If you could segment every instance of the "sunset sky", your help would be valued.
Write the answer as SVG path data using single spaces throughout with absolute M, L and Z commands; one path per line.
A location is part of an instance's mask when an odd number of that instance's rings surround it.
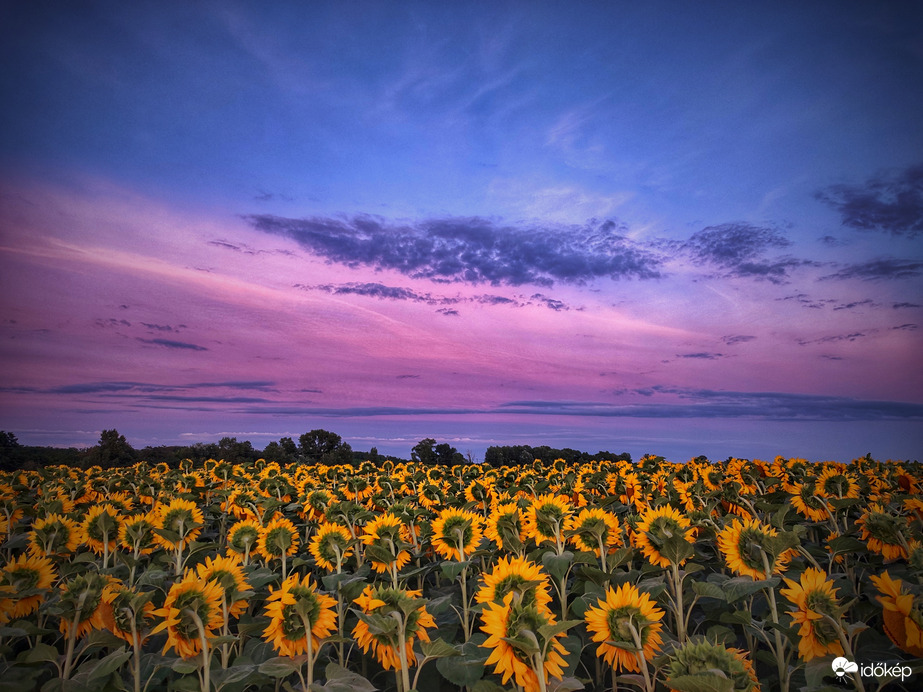
M 919 459 L 923 426 L 923 5 L 910 2 L 713 3 L 615 2 L 3 3 L 0 15 L 0 364 L 0 426 L 26 444 L 89 446 L 114 427 L 134 446 L 249 439 L 257 447 L 319 427 L 336 432 L 355 448 L 408 457 L 415 442 L 429 436 L 480 457 L 490 444 L 525 444 L 662 455 L 669 459 L 790 456 L 847 461 L 870 452 L 877 458 Z

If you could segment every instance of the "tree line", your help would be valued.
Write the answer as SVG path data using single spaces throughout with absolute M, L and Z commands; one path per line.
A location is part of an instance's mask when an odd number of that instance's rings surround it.
M 117 429 L 103 430 L 97 445 L 84 449 L 21 445 L 13 433 L 0 430 L 0 470 L 33 469 L 51 465 L 63 465 L 86 469 L 94 465 L 103 468 L 127 466 L 142 461 L 152 464 L 163 463 L 174 467 L 187 458 L 198 464 L 208 459 L 219 459 L 232 463 L 255 461 L 260 458 L 281 463 L 314 463 L 356 465 L 366 461 L 377 463 L 386 459 L 396 462 L 412 461 L 424 465 L 454 465 L 479 462 L 470 451 L 463 454 L 450 444 L 431 438 L 420 440 L 411 450 L 410 459 L 381 455 L 375 447 L 367 451 L 356 451 L 336 433 L 321 429 L 310 430 L 296 440 L 288 436 L 269 443 L 262 449 L 254 448 L 250 441 L 239 441 L 234 437 L 225 437 L 216 443 L 195 443 L 191 445 L 175 445 L 147 446 L 136 450 Z M 615 454 L 601 451 L 594 455 L 568 448 L 560 449 L 543 446 L 514 445 L 510 446 L 491 446 L 486 451 L 483 462 L 492 466 L 515 466 L 531 463 L 538 458 L 547 463 L 561 458 L 570 463 L 599 459 L 632 459 L 628 453 Z

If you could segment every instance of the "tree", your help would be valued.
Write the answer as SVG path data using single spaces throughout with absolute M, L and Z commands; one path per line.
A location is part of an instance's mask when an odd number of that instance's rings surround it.
M 97 465 L 103 468 L 133 464 L 137 459 L 137 453 L 127 441 L 124 435 L 120 435 L 116 429 L 102 431 L 97 446 L 88 450 L 86 458 L 88 465 Z
M 257 458 L 255 451 L 249 441 L 238 442 L 236 438 L 224 437 L 218 442 L 218 455 L 215 459 L 220 459 L 233 464 L 237 464 L 242 462 L 253 461 Z
M 424 438 L 413 447 L 411 453 L 411 458 L 414 462 L 426 465 L 432 465 L 436 463 L 436 453 L 434 448 L 436 444 L 435 438 Z
M 344 442 L 338 434 L 321 429 L 317 429 L 301 435 L 299 439 L 299 449 L 307 461 L 314 463 L 337 464 L 349 464 L 352 460 L 352 450 L 350 445 Z
M 434 451 L 437 464 L 450 466 L 454 465 L 465 464 L 465 457 L 455 448 L 446 443 L 440 443 L 435 446 Z
M 0 431 L 0 448 L 5 449 L 12 449 L 20 447 L 18 440 L 13 433 L 5 431 Z

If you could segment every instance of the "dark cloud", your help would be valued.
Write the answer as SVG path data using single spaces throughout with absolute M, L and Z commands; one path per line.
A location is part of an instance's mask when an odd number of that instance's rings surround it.
M 259 230 L 290 238 L 314 254 L 350 267 L 368 267 L 378 270 L 396 270 L 408 276 L 447 282 L 486 283 L 493 285 L 534 285 L 551 286 L 556 281 L 579 284 L 598 278 L 660 278 L 661 260 L 646 249 L 633 243 L 621 233 L 624 229 L 611 221 L 566 227 L 547 225 L 504 225 L 493 220 L 479 217 L 431 219 L 399 223 L 368 215 L 338 218 L 326 217 L 291 219 L 268 215 L 252 215 L 243 217 Z
M 792 269 L 805 265 L 815 266 L 815 262 L 791 257 L 765 258 L 767 251 L 785 248 L 791 245 L 790 241 L 775 228 L 759 226 L 743 222 L 736 222 L 707 227 L 695 233 L 686 242 L 678 244 L 677 248 L 689 254 L 695 261 L 709 264 L 726 272 L 724 276 L 763 279 L 775 283 L 784 283 Z
M 908 260 L 889 258 L 883 258 L 850 265 L 832 274 L 821 277 L 822 280 L 833 279 L 847 280 L 852 279 L 873 280 L 910 278 L 920 275 L 923 270 L 923 261 L 917 260 Z
M 444 308 L 440 308 L 435 312 L 437 312 L 446 316 L 459 316 L 459 311 L 455 309 Z
M 231 389 L 272 391 L 276 382 L 257 380 L 255 381 L 227 381 L 194 383 L 178 385 L 170 385 L 139 382 L 105 381 L 65 385 L 45 390 L 34 390 L 54 394 L 80 394 L 107 393 L 133 391 L 144 393 L 207 389 Z
M 922 306 L 919 304 L 907 302 L 901 302 L 899 303 L 894 303 L 891 307 L 895 309 L 908 308 L 918 308 Z
M 693 352 L 695 353 L 676 354 L 676 358 L 695 359 L 702 359 L 711 360 L 726 357 L 725 354 L 710 352 Z
M 774 299 L 777 301 L 791 301 L 801 305 L 804 307 L 814 309 L 820 309 L 831 303 L 836 302 L 831 299 L 812 299 L 807 294 L 801 293 L 800 293 Z
M 722 341 L 727 345 L 735 345 L 741 343 L 745 343 L 756 339 L 756 336 L 746 335 L 728 335 L 722 337 Z
M 843 357 L 826 354 L 821 354 L 819 357 L 826 360 L 836 361 L 843 360 Z
M 126 327 L 130 327 L 131 323 L 125 319 L 111 318 L 102 319 L 102 318 L 95 321 L 96 326 L 103 328 Z
M 361 283 L 357 281 L 343 284 L 327 284 L 315 285 L 295 284 L 295 288 L 310 290 L 318 290 L 333 294 L 344 295 L 357 295 L 379 299 L 402 300 L 442 306 L 472 303 L 495 306 L 500 305 L 519 308 L 538 304 L 556 311 L 564 311 L 573 309 L 564 302 L 536 292 L 527 300 L 521 300 L 490 294 L 477 295 L 468 297 L 454 296 L 441 296 L 426 292 L 421 293 L 405 287 L 388 286 L 377 282 Z
M 890 328 L 893 330 L 912 331 L 918 329 L 918 325 L 911 323 L 908 323 L 897 326 Z
M 397 379 L 419 379 L 421 375 L 417 374 L 404 374 L 396 376 Z
M 818 240 L 826 245 L 834 247 L 840 247 L 849 244 L 845 241 L 830 235 L 825 235 Z
M 860 185 L 839 184 L 828 187 L 816 193 L 814 197 L 834 208 L 840 215 L 843 226 L 865 231 L 877 231 L 912 237 L 923 232 L 923 165 L 917 165 L 899 171 L 877 176 Z
M 810 344 L 821 343 L 853 342 L 865 337 L 869 336 L 878 332 L 877 328 L 860 332 L 853 332 L 845 334 L 833 335 L 826 336 L 814 339 L 806 340 L 799 339 L 797 342 L 801 346 Z
M 177 332 L 188 327 L 184 324 L 176 325 L 177 326 L 169 325 L 162 325 L 151 323 L 142 322 L 141 324 L 150 330 L 164 332 Z
M 182 349 L 198 351 L 204 351 L 208 350 L 207 348 L 199 345 L 189 343 L 158 338 L 150 339 L 137 338 L 136 340 L 140 342 L 164 347 L 174 349 Z
M 834 311 L 849 309 L 854 309 L 854 308 L 866 305 L 873 307 L 877 307 L 877 304 L 870 299 L 863 299 L 865 300 L 851 302 L 837 305 L 833 307 Z

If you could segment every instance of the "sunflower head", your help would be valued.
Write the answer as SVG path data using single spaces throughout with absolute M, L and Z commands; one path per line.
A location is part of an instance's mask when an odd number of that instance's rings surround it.
M 343 563 L 352 552 L 352 536 L 346 528 L 337 524 L 324 522 L 317 530 L 309 545 L 309 550 L 319 566 L 329 571 L 340 571 Z
M 600 642 L 596 656 L 601 656 L 617 670 L 640 671 L 637 651 L 642 653 L 645 660 L 650 660 L 659 649 L 661 642 L 660 631 L 662 627 L 660 622 L 665 612 L 655 607 L 655 603 L 647 593 L 641 593 L 635 585 L 624 584 L 616 590 L 610 587 L 604 599 L 599 599 L 596 607 L 589 608 L 585 614 L 585 620 L 593 641 Z
M 20 555 L 17 559 L 4 566 L 0 572 L 0 624 L 15 618 L 23 617 L 37 610 L 44 597 L 44 591 L 50 588 L 55 581 L 56 575 L 51 560 L 43 556 L 29 555 Z
M 584 509 L 575 517 L 570 517 L 565 524 L 572 542 L 578 549 L 595 553 L 599 558 L 602 549 L 608 552 L 621 543 L 621 537 L 619 523 L 616 516 L 597 508 Z
M 516 684 L 528 692 L 537 692 L 545 687 L 544 683 L 550 675 L 561 680 L 566 663 L 563 657 L 567 652 L 560 641 L 564 633 L 549 634 L 549 626 L 555 625 L 555 618 L 547 608 L 542 608 L 535 604 L 527 604 L 514 593 L 508 593 L 501 604 L 490 602 L 482 613 L 483 625 L 480 629 L 489 636 L 481 646 L 492 650 L 485 664 L 494 666 L 494 673 L 501 675 L 504 686 L 512 676 Z M 540 672 L 545 680 L 540 682 L 537 673 L 536 660 L 541 662 Z
M 224 592 L 224 596 L 228 609 L 228 614 L 233 617 L 239 617 L 245 609 L 247 604 L 246 596 L 250 593 L 251 587 L 244 574 L 240 557 L 234 553 L 228 556 L 207 557 L 204 563 L 199 564 L 196 569 L 199 579 L 204 581 L 215 580 Z
M 61 611 L 60 631 L 65 634 L 69 633 L 72 626 L 76 624 L 76 636 L 80 637 L 94 629 L 103 629 L 111 615 L 111 609 L 103 600 L 104 589 L 110 584 L 110 578 L 98 573 L 90 572 L 73 578 L 62 586 L 60 603 Z
M 285 580 L 278 590 L 271 590 L 265 611 L 270 621 L 263 634 L 264 639 L 272 644 L 275 650 L 281 655 L 293 657 L 306 653 L 308 645 L 307 638 L 310 632 L 312 646 L 316 651 L 320 644 L 320 640 L 329 637 L 336 627 L 335 599 L 319 592 L 309 575 L 301 579 L 295 574 Z
M 280 558 L 284 555 L 291 556 L 297 552 L 299 543 L 299 534 L 291 520 L 283 517 L 278 517 L 270 521 L 268 525 L 260 530 L 258 545 L 258 552 L 268 560 Z
M 702 688 L 711 687 L 717 688 L 728 683 L 723 680 L 730 680 L 732 684 L 730 689 L 736 692 L 747 692 L 756 691 L 760 689 L 752 664 L 740 650 L 727 648 L 719 644 L 701 640 L 694 640 L 674 650 L 667 669 L 667 687 L 674 679 L 678 683 L 682 680 L 693 684 L 700 683 Z M 720 684 L 708 686 L 710 680 Z M 699 680 L 690 680 L 690 678 L 699 678 Z
M 151 632 L 155 634 L 166 629 L 168 637 L 162 653 L 172 648 L 183 658 L 193 658 L 201 652 L 200 626 L 207 638 L 224 623 L 221 601 L 222 597 L 222 589 L 216 581 L 202 581 L 193 571 L 187 571 L 183 579 L 173 584 L 168 594 L 163 607 L 154 611 L 154 615 L 162 620 Z
M 538 565 L 522 557 L 501 558 L 490 574 L 483 575 L 483 584 L 475 595 L 476 602 L 485 604 L 489 603 L 502 604 L 509 594 L 513 594 L 518 602 L 528 605 L 534 605 L 540 609 L 547 610 L 551 600 L 548 577 Z
M 239 554 L 248 554 L 256 549 L 259 541 L 261 527 L 258 521 L 254 519 L 245 519 L 234 524 L 228 532 L 227 543 L 228 549 Z
M 154 591 L 139 592 L 119 582 L 112 582 L 103 589 L 102 599 L 104 603 L 108 605 L 111 615 L 107 622 L 107 627 L 117 636 L 130 644 L 134 644 L 134 638 L 137 634 L 139 644 L 147 639 L 154 621 L 154 607 L 151 601 Z
M 742 521 L 736 519 L 718 534 L 717 540 L 719 548 L 725 557 L 728 567 L 738 574 L 760 580 L 768 578 L 771 574 L 783 572 L 794 553 L 793 549 L 780 550 L 777 539 L 778 533 L 774 528 L 762 524 L 757 520 L 749 518 Z
M 50 514 L 35 520 L 31 528 L 29 552 L 34 555 L 67 555 L 73 553 L 84 540 L 83 528 L 75 521 L 58 514 Z
M 843 650 L 837 628 L 837 624 L 842 616 L 843 610 L 838 604 L 836 592 L 832 580 L 828 580 L 826 572 L 813 568 L 809 568 L 802 574 L 799 583 L 787 578 L 783 579 L 788 587 L 779 592 L 797 607 L 790 613 L 793 623 L 799 625 L 799 654 L 805 662 L 828 654 L 843 655 Z
M 353 630 L 353 636 L 364 653 L 371 651 L 385 670 L 400 668 L 400 655 L 398 647 L 404 646 L 409 660 L 413 660 L 413 644 L 415 640 L 429 641 L 427 628 L 435 627 L 435 622 L 425 607 L 425 601 L 419 597 L 421 592 L 369 585 L 355 601 L 360 618 Z
M 517 553 L 523 550 L 523 543 L 526 537 L 526 533 L 523 524 L 523 518 L 518 506 L 515 502 L 509 502 L 497 506 L 491 513 L 487 520 L 484 533 L 487 538 L 495 543 L 503 550 Z
M 572 512 L 572 506 L 566 498 L 550 494 L 545 494 L 536 498 L 528 509 L 526 515 L 526 533 L 539 544 L 546 541 L 557 542 L 562 540 L 566 520 Z
M 167 550 L 183 549 L 198 537 L 204 524 L 204 518 L 202 512 L 193 501 L 176 498 L 166 505 L 160 506 L 156 536 L 155 540 Z
M 907 559 L 909 555 L 905 547 L 905 533 L 907 529 L 907 522 L 906 517 L 896 516 L 887 511 L 879 504 L 875 503 L 866 510 L 856 523 L 862 527 L 861 538 L 867 541 L 869 549 L 881 555 L 887 560 L 899 558 Z
M 668 567 L 672 564 L 681 565 L 692 556 L 693 531 L 690 527 L 690 521 L 677 510 L 667 504 L 658 508 L 648 509 L 641 517 L 635 529 L 634 537 L 636 545 L 654 566 Z
M 105 550 L 114 551 L 119 530 L 123 519 L 116 509 L 110 503 L 92 506 L 82 526 L 86 543 L 96 554 L 103 554 Z
M 433 544 L 437 552 L 448 560 L 464 560 L 466 556 L 475 550 L 483 534 L 481 526 L 482 520 L 478 515 L 465 510 L 453 508 L 448 508 L 443 510 L 432 524 L 433 536 Z
M 892 579 L 887 571 L 880 576 L 871 576 L 871 580 L 881 594 L 877 597 L 883 608 L 882 615 L 884 629 L 887 635 L 897 647 L 917 657 L 923 657 L 923 594 L 912 592 L 905 588 L 901 579 Z

